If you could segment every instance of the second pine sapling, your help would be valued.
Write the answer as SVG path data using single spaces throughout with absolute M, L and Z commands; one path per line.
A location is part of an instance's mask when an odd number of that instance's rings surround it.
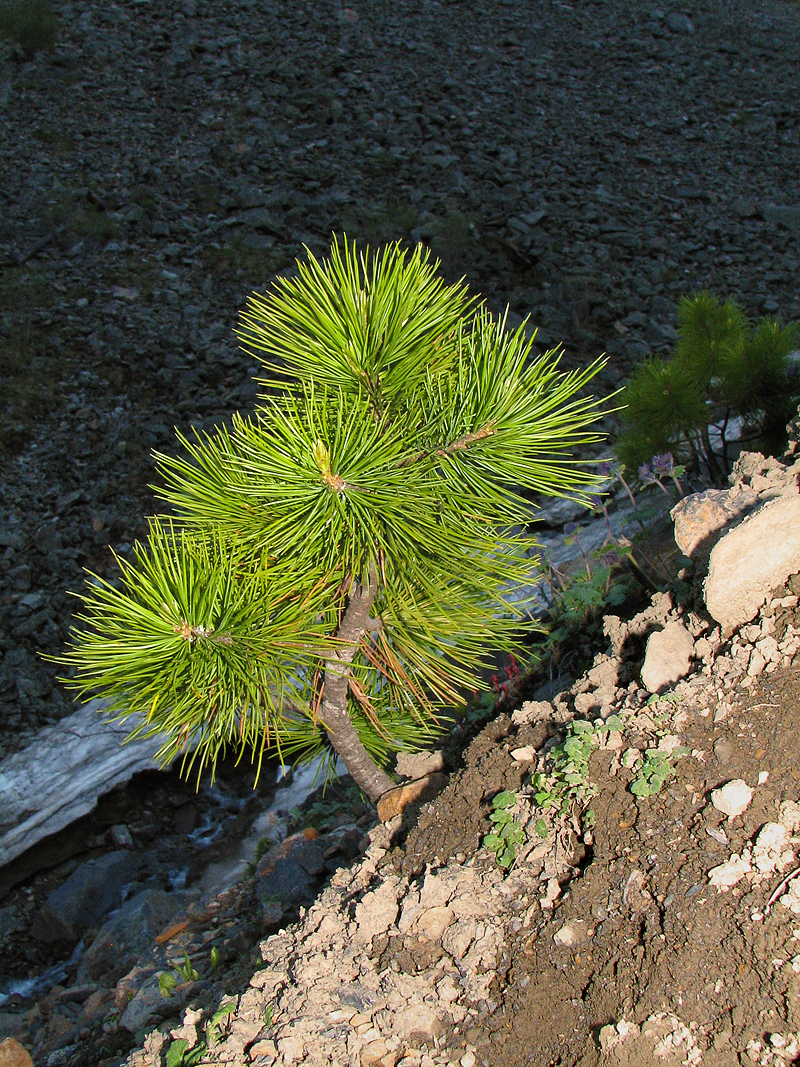
M 166 737 L 159 754 L 165 763 L 183 754 L 185 771 L 201 771 L 231 749 L 259 764 L 267 749 L 292 762 L 340 756 L 358 785 L 374 803 L 395 784 L 385 769 L 393 752 L 418 747 L 435 736 L 440 711 L 462 702 L 462 694 L 482 684 L 478 674 L 487 653 L 514 652 L 522 609 L 509 593 L 531 580 L 538 562 L 520 528 L 534 517 L 524 491 L 554 495 L 579 494 L 597 481 L 570 451 L 598 438 L 592 427 L 602 413 L 602 402 L 582 391 L 603 364 L 563 374 L 555 351 L 536 357 L 522 327 L 510 332 L 459 285 L 445 286 L 427 252 L 391 246 L 361 254 L 345 239 L 321 262 L 309 253 L 294 279 L 279 278 L 271 291 L 250 297 L 237 336 L 266 369 L 254 415 L 234 415 L 231 427 L 180 439 L 183 456 L 157 455 L 170 516 L 151 519 L 148 542 L 135 545 L 132 561 L 119 559 L 120 581 L 93 578 L 65 661 L 76 668 L 71 685 L 107 697 L 109 714 L 130 718 L 133 734 Z

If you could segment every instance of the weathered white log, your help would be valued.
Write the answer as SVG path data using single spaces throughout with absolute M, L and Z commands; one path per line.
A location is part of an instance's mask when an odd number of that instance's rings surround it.
M 133 719 L 120 723 L 111 722 L 100 714 L 106 705 L 100 698 L 85 703 L 78 711 L 40 732 L 32 744 L 0 761 L 0 867 L 5 866 L 42 839 L 62 829 L 93 809 L 99 797 L 141 771 L 155 769 L 160 765 L 153 759 L 164 738 L 138 739 L 122 744 L 136 724 Z

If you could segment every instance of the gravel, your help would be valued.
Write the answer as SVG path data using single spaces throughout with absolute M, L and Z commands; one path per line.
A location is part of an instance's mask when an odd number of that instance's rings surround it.
M 10 42 L 0 42 L 0 196 L 0 344 L 2 484 L 0 491 L 0 755 L 16 751 L 73 706 L 40 654 L 62 650 L 84 569 L 113 574 L 111 548 L 125 556 L 153 510 L 151 449 L 172 450 L 175 430 L 210 429 L 255 400 L 254 363 L 238 349 L 232 328 L 249 292 L 290 269 L 305 245 L 322 255 L 336 231 L 374 243 L 397 238 L 430 244 L 450 281 L 463 275 L 494 309 L 530 316 L 542 345 L 564 341 L 569 365 L 609 353 L 603 387 L 614 388 L 643 355 L 670 347 L 678 299 L 702 286 L 738 298 L 750 314 L 799 318 L 797 234 L 800 230 L 800 10 L 795 3 L 730 1 L 656 9 L 648 0 L 517 3 L 477 0 L 468 5 L 407 0 L 343 7 L 339 1 L 127 0 L 105 4 L 53 2 L 61 20 L 56 50 L 25 61 Z

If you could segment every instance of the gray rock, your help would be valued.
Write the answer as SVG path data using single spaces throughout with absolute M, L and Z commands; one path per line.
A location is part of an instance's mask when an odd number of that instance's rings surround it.
M 684 14 L 676 12 L 669 12 L 665 18 L 665 24 L 673 33 L 680 34 L 694 34 L 695 28 L 691 20 Z
M 140 956 L 181 907 L 183 900 L 180 896 L 157 889 L 146 889 L 131 898 L 102 926 L 81 959 L 76 977 L 77 983 L 92 981 L 104 986 L 111 988 L 133 968 Z
M 690 672 L 694 643 L 692 636 L 680 621 L 672 620 L 660 631 L 653 632 L 648 639 L 646 649 L 645 658 L 641 673 L 642 684 L 651 693 L 657 693 L 674 684 Z
M 43 838 L 63 828 L 92 809 L 100 795 L 128 780 L 137 772 L 156 768 L 155 755 L 164 738 L 140 739 L 122 745 L 134 724 L 110 722 L 100 715 L 105 705 L 101 699 L 90 701 L 76 712 L 40 732 L 35 743 L 0 762 L 0 867 L 5 866 Z
M 317 877 L 324 869 L 324 856 L 322 846 L 301 832 L 290 837 L 270 850 L 259 863 L 256 872 L 258 896 L 262 903 L 279 902 L 283 905 L 289 905 L 307 896 L 315 886 Z
M 140 858 L 127 851 L 116 851 L 82 864 L 43 904 L 32 924 L 32 933 L 35 938 L 48 943 L 59 942 L 75 944 L 86 930 L 98 924 L 111 908 L 117 904 L 123 887 L 133 878 L 141 862 Z
M 769 222 L 773 222 L 783 226 L 797 234 L 800 234 L 800 206 L 763 206 L 762 211 L 764 219 Z

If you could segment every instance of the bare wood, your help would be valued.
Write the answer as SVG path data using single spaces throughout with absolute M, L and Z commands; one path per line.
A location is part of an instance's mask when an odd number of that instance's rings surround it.
M 378 586 L 375 570 L 372 566 L 367 584 L 362 585 L 352 580 L 347 606 L 336 634 L 338 649 L 325 658 L 324 678 L 320 719 L 336 752 L 346 764 L 355 782 L 374 804 L 385 793 L 394 787 L 394 782 L 376 764 L 360 740 L 347 710 L 350 671 L 349 666 L 355 655 L 362 637 L 372 626 L 371 612 Z

